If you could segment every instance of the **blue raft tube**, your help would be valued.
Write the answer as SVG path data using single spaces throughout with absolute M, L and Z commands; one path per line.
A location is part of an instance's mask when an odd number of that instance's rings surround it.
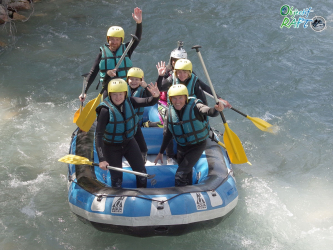
M 193 231 L 209 229 L 215 226 L 231 214 L 238 202 L 238 193 L 230 161 L 226 151 L 215 142 L 207 138 L 207 146 L 200 159 L 193 168 L 193 185 L 182 187 L 175 187 L 175 175 L 178 165 L 155 165 L 153 162 L 159 151 L 163 136 L 163 128 L 141 128 L 148 147 L 148 159 L 146 165 L 147 173 L 151 175 L 155 174 L 154 179 L 148 179 L 147 188 L 136 188 L 135 174 L 123 173 L 123 181 L 122 188 L 115 189 L 111 187 L 110 173 L 97 167 L 86 165 L 68 165 L 68 200 L 71 211 L 81 220 L 102 231 L 141 237 L 158 236 L 171 236 L 182 235 Z M 69 153 L 85 157 L 94 162 L 99 162 L 94 143 L 95 123 L 88 133 L 77 129 L 73 133 Z M 143 120 L 158 121 L 157 105 L 145 108 Z M 123 159 L 123 169 L 132 170 L 125 159 Z

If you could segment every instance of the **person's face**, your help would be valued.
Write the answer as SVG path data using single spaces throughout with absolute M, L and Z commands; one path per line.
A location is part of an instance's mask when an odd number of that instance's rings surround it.
M 125 90 L 124 92 L 112 92 L 110 93 L 110 97 L 112 101 L 115 105 L 119 105 L 124 102 L 126 94 Z
M 128 77 L 128 82 L 129 86 L 133 89 L 135 89 L 139 87 L 141 82 L 141 78 L 133 77 Z
M 118 50 L 117 49 L 120 47 L 122 40 L 122 38 L 118 37 L 108 37 L 108 41 L 110 49 L 110 50 L 114 52 Z
M 184 106 L 186 103 L 186 95 L 181 95 L 179 96 L 173 96 L 169 99 L 171 99 L 172 106 L 173 105 L 176 110 L 181 110 Z
M 188 78 L 189 78 L 190 74 L 190 71 L 186 70 L 176 70 L 176 74 L 178 79 L 183 82 Z

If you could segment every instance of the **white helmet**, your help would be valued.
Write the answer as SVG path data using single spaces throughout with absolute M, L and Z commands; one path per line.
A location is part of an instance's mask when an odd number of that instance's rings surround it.
M 170 59 L 169 64 L 171 64 L 171 60 L 172 58 L 183 59 L 187 59 L 187 53 L 183 48 L 183 43 L 182 41 L 178 41 L 178 48 L 174 49 L 171 53 L 170 55 Z

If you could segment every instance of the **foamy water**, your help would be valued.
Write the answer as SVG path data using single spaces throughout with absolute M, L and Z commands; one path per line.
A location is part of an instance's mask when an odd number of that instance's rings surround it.
M 0 51 L 0 174 L 1 213 L 0 220 L 0 249 L 16 249 L 237 249 L 331 249 L 333 244 L 333 204 L 332 138 L 333 120 L 331 115 L 333 106 L 330 62 L 333 56 L 332 4 L 324 1 L 297 1 L 292 3 L 270 3 L 263 1 L 161 1 L 83 1 L 45 0 L 35 4 L 35 12 L 28 22 L 16 24 L 15 40 L 8 38 L 10 46 Z M 105 33 L 110 25 L 121 25 L 126 31 L 126 42 L 136 30 L 131 14 L 136 5 L 143 9 L 143 38 L 132 57 L 135 65 L 143 69 L 147 83 L 157 79 L 156 63 L 162 60 L 167 61 L 171 50 L 175 48 L 178 40 L 182 40 L 199 78 L 207 82 L 197 55 L 191 47 L 198 44 L 202 46 L 201 53 L 217 93 L 227 100 L 237 109 L 252 117 L 258 117 L 273 125 L 275 134 L 262 132 L 249 120 L 231 110 L 225 110 L 224 114 L 231 129 L 240 139 L 252 166 L 245 164 L 234 166 L 239 194 L 239 202 L 233 214 L 215 228 L 178 237 L 157 237 L 142 239 L 122 235 L 102 233 L 82 223 L 70 212 L 67 199 L 67 165 L 56 161 L 68 153 L 70 138 L 76 127 L 72 122 L 73 116 L 80 104 L 78 98 L 82 88 L 82 75 L 90 70 L 100 47 L 105 41 Z M 299 9 L 313 7 L 314 14 L 326 17 L 327 29 L 319 33 L 306 29 L 279 29 L 283 19 L 279 12 L 282 4 L 289 4 Z M 211 119 L 211 125 L 221 133 L 225 130 L 220 118 Z M 97 96 L 96 80 L 88 92 L 88 101 Z M 0 29 L 1 38 L 7 29 Z

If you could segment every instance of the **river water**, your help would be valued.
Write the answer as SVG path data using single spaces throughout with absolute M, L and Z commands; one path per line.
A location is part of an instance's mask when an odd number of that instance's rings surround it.
M 16 22 L 14 26 L 0 26 L 1 36 L 9 45 L 0 51 L 0 226 L 0 249 L 120 249 L 332 249 L 333 233 L 332 100 L 332 61 L 333 57 L 332 2 L 323 0 L 315 1 L 272 1 L 255 0 L 247 1 L 205 0 L 201 1 L 85 0 L 46 0 L 36 3 L 34 13 L 27 22 Z M 110 25 L 120 25 L 125 29 L 127 42 L 135 31 L 135 23 L 130 15 L 137 5 L 143 10 L 143 35 L 142 40 L 132 57 L 134 64 L 144 70 L 146 81 L 155 81 L 157 74 L 155 66 L 158 61 L 167 61 L 178 40 L 182 40 L 198 76 L 207 82 L 198 57 L 191 47 L 198 44 L 202 46 L 201 52 L 216 91 L 237 109 L 253 117 L 259 117 L 274 125 L 277 134 L 265 133 L 254 126 L 251 121 L 230 110 L 224 112 L 230 128 L 240 138 L 251 164 L 234 165 L 239 194 L 239 202 L 233 214 L 215 228 L 178 237 L 138 238 L 101 232 L 82 223 L 70 212 L 67 199 L 66 164 L 58 163 L 57 159 L 67 154 L 71 133 L 77 128 L 72 122 L 73 115 L 79 106 L 78 96 L 82 87 L 82 75 L 90 70 L 101 45 L 105 42 L 106 31 Z M 283 18 L 280 13 L 281 6 L 286 4 L 300 10 L 312 7 L 309 17 L 320 16 L 325 17 L 327 28 L 321 32 L 316 32 L 309 28 L 280 28 Z M 219 117 L 211 121 L 214 128 L 222 132 L 224 127 Z M 89 101 L 97 96 L 94 83 L 88 93 Z M 11 27 L 14 31 L 14 38 L 7 35 Z

